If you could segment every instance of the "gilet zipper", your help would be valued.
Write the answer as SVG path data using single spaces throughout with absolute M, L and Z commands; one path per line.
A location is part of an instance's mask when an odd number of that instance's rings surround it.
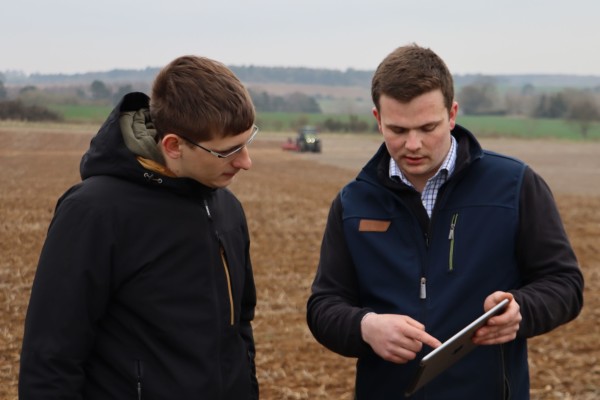
M 454 254 L 455 234 L 455 230 L 458 218 L 458 213 L 454 213 L 452 217 L 451 222 L 448 239 L 450 240 L 449 251 L 449 257 L 448 268 L 451 273 L 454 269 Z

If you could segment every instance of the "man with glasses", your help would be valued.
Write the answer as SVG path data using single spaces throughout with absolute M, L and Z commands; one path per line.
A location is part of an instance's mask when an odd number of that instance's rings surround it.
M 251 168 L 248 146 L 257 134 L 254 106 L 246 89 L 226 66 L 206 58 L 187 56 L 177 58 L 158 73 L 153 86 L 151 99 L 141 93 L 130 93 L 123 98 L 92 140 L 80 164 L 82 182 L 69 189 L 58 201 L 37 268 L 25 324 L 19 383 L 19 399 L 85 398 L 90 399 L 160 398 L 165 399 L 258 399 L 258 387 L 254 361 L 255 349 L 251 324 L 256 302 L 247 224 L 241 204 L 227 188 L 239 171 Z

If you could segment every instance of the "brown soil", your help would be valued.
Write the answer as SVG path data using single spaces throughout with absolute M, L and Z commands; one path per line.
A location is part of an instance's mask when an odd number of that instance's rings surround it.
M 279 146 L 282 136 L 263 136 L 252 144 L 253 169 L 242 174 L 231 187 L 245 205 L 252 237 L 252 253 L 259 299 L 254 327 L 258 354 L 257 365 L 263 399 L 352 399 L 355 360 L 344 358 L 328 351 L 314 341 L 305 323 L 305 306 L 316 267 L 321 237 L 330 204 L 337 191 L 353 177 L 379 144 L 378 136 L 324 136 L 323 154 L 301 154 L 282 151 Z M 582 143 L 488 139 L 483 142 L 489 148 L 519 157 L 529 163 L 546 178 L 555 193 L 565 224 L 586 278 L 585 308 L 577 320 L 550 333 L 530 340 L 530 367 L 533 399 L 600 399 L 600 243 L 600 143 Z M 0 177 L 0 327 L 0 399 L 16 399 L 20 345 L 23 332 L 23 322 L 38 256 L 57 197 L 78 179 L 78 164 L 93 132 L 92 128 L 43 127 L 35 125 L 0 125 L 0 163 L 3 173 Z

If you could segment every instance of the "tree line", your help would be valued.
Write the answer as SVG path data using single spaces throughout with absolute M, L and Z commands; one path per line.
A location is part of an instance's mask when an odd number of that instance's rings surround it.
M 250 65 L 246 66 L 229 65 L 230 69 L 246 84 L 261 83 L 280 83 L 337 86 L 355 86 L 369 88 L 374 70 L 309 68 L 299 67 L 274 67 Z M 28 74 L 18 71 L 4 71 L 5 83 L 22 86 L 29 85 L 85 85 L 95 80 L 102 81 L 112 86 L 127 83 L 150 85 L 159 71 L 161 67 L 148 67 L 141 69 L 116 69 L 105 71 L 70 74 Z M 571 87 L 576 88 L 594 87 L 600 85 L 600 76 L 587 76 L 560 74 L 517 74 L 507 75 L 493 75 L 493 77 L 500 86 L 517 88 L 529 84 L 536 87 L 553 88 Z M 481 79 L 482 74 L 454 74 L 454 80 L 457 88 L 470 84 Z
M 35 104 L 25 104 L 20 98 L 12 100 L 8 99 L 8 92 L 4 84 L 5 77 L 0 73 L 0 120 L 5 120 L 9 119 L 16 120 L 39 121 L 59 121 L 63 118 L 58 113 L 54 112 L 43 106 Z
M 294 92 L 283 96 L 270 94 L 265 91 L 257 91 L 250 88 L 249 93 L 258 112 L 281 112 L 314 113 L 321 113 L 321 109 L 315 98 L 299 92 Z M 101 80 L 94 80 L 89 87 L 89 96 L 93 99 L 99 101 L 111 102 L 115 104 L 126 94 L 134 90 L 131 84 L 121 85 L 113 90 Z
M 536 87 L 528 82 L 519 87 L 508 86 L 493 76 L 479 75 L 458 87 L 456 96 L 462 113 L 466 115 L 495 115 L 518 116 L 533 118 L 565 119 L 575 123 L 584 138 L 593 124 L 600 121 L 600 83 L 592 87 L 576 88 L 570 87 L 549 89 Z M 0 118 L 26 119 L 35 120 L 46 118 L 55 120 L 61 117 L 48 110 L 44 110 L 46 103 L 115 105 L 124 94 L 135 90 L 146 91 L 150 88 L 144 85 L 127 83 L 110 85 L 101 80 L 94 80 L 88 86 L 80 85 L 68 92 L 64 89 L 40 89 L 34 85 L 23 85 L 11 96 L 4 84 L 6 77 L 0 74 L 0 99 L 2 110 Z M 318 98 L 299 92 L 277 95 L 263 91 L 253 90 L 250 86 L 249 91 L 258 112 L 274 112 L 322 114 Z M 348 122 L 332 117 L 324 121 L 322 129 L 333 132 L 344 131 L 348 132 L 373 130 L 371 126 L 364 126 L 360 119 L 352 119 Z M 260 68 L 244 68 L 245 79 L 268 79 L 261 74 L 270 69 Z M 326 75 L 323 70 L 302 69 L 308 76 L 321 74 Z M 283 68 L 278 79 L 285 79 L 286 71 L 292 76 L 292 71 Z
M 100 80 L 95 80 L 88 86 L 79 87 L 69 93 L 51 93 L 47 90 L 40 89 L 34 85 L 28 85 L 21 87 L 13 97 L 12 103 L 4 105 L 4 112 L 0 117 L 5 119 L 14 112 L 13 119 L 28 119 L 25 112 L 27 105 L 36 106 L 33 119 L 39 120 L 40 111 L 44 103 L 55 102 L 66 104 L 81 104 L 114 105 L 126 94 L 139 89 L 130 84 L 124 84 L 113 87 Z M 267 92 L 248 89 L 257 111 L 258 112 L 277 112 L 318 114 L 322 112 L 318 102 L 314 97 L 298 92 L 282 95 L 275 95 Z M 0 102 L 6 102 L 9 97 L 2 80 L 0 78 Z M 48 116 L 53 115 L 49 111 Z
M 266 67 L 249 65 L 251 66 L 228 66 L 242 82 L 251 83 L 279 83 L 345 86 L 369 86 L 374 71 L 350 69 L 344 70 L 295 67 Z M 92 72 L 72 74 L 32 74 L 28 75 L 14 71 L 6 71 L 8 81 L 12 84 L 25 85 L 70 84 L 83 84 L 96 80 L 102 81 L 111 85 L 127 82 L 142 82 L 151 83 L 161 68 L 149 68 L 134 70 L 117 69 L 101 72 Z
M 499 115 L 522 116 L 532 118 L 565 119 L 575 123 L 583 137 L 586 137 L 591 125 L 600 121 L 600 85 L 589 88 L 567 88 L 551 91 L 540 91 L 530 84 L 526 84 L 517 90 L 513 89 L 501 91 L 494 78 L 482 76 L 477 80 L 461 87 L 457 94 L 460 108 L 465 115 Z

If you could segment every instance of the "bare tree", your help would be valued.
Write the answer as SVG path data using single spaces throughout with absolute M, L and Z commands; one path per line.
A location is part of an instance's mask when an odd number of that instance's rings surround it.
M 5 89 L 4 82 L 4 75 L 0 73 L 0 100 L 3 100 L 7 98 L 8 97 L 6 87 Z
M 540 118 L 563 118 L 567 116 L 569 108 L 569 100 L 564 92 L 562 92 L 546 94 L 546 93 L 540 95 L 537 100 L 537 103 L 532 113 L 533 117 Z
M 111 92 L 109 88 L 102 81 L 98 80 L 94 80 L 90 86 L 90 89 L 92 94 L 92 98 L 96 100 L 105 100 L 110 98 L 111 96 Z
M 483 76 L 473 83 L 463 86 L 458 95 L 459 102 L 464 113 L 468 115 L 479 114 L 493 113 L 495 104 L 497 104 L 497 99 L 498 95 L 496 85 L 494 79 L 490 77 Z
M 596 101 L 592 94 L 590 92 L 578 90 L 572 90 L 568 92 L 569 104 L 569 109 L 567 115 L 567 119 L 578 126 L 580 132 L 584 138 L 586 138 L 590 128 L 595 122 L 600 121 L 600 110 Z

